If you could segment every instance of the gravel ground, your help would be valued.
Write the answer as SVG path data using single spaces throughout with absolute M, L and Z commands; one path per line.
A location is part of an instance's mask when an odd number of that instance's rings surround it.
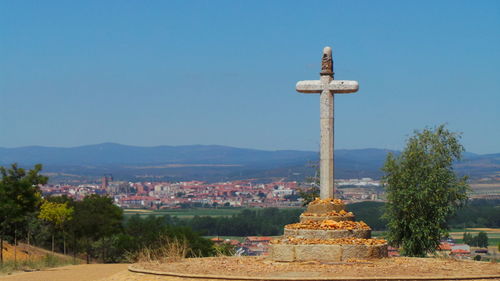
M 471 276 L 500 275 L 500 264 L 487 262 L 463 261 L 448 259 L 420 258 L 390 258 L 367 261 L 354 261 L 350 263 L 334 264 L 324 264 L 315 262 L 293 263 L 274 263 L 260 257 L 220 257 L 218 258 L 210 258 L 188 259 L 180 262 L 164 264 L 139 264 L 135 266 L 158 271 L 175 272 L 185 274 L 199 274 L 237 276 L 268 277 L 334 277 L 338 278 L 357 277 L 399 277 L 403 278 L 420 277 L 460 277 Z M 148 279 L 147 275 L 137 279 L 133 279 L 133 272 L 125 277 L 130 279 L 109 279 L 109 281 L 121 280 L 175 280 L 171 278 L 161 279 L 161 276 L 154 276 L 159 279 Z
M 217 275 L 238 276 L 247 275 L 251 276 L 302 277 L 364 277 L 368 279 L 372 277 L 402 277 L 400 278 L 450 276 L 459 277 L 477 275 L 500 275 L 500 264 L 486 262 L 460 261 L 445 259 L 392 258 L 369 261 L 357 261 L 345 264 L 295 263 L 272 263 L 258 257 L 224 257 L 216 258 L 187 259 L 181 262 L 157 265 L 153 264 L 144 264 L 135 266 L 143 266 L 153 270 L 173 271 L 173 272 Z M 94 280 L 105 281 L 198 281 L 211 279 L 200 279 L 182 278 L 135 273 L 127 271 L 128 264 L 90 264 L 55 268 L 37 272 L 23 273 L 0 277 L 0 281 L 89 281 Z
M 91 281 L 98 280 L 109 277 L 118 272 L 128 272 L 127 267 L 128 269 L 129 264 L 86 264 L 82 265 L 75 265 L 53 268 L 40 271 L 18 273 L 7 276 L 1 276 L 0 281 Z

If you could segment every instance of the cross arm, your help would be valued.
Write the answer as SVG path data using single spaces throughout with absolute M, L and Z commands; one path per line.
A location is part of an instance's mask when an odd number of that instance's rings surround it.
M 323 85 L 320 80 L 303 80 L 305 81 L 301 81 L 297 82 L 296 87 L 296 91 L 300 92 L 301 93 L 321 93 L 323 90 Z
M 303 93 L 320 93 L 324 90 L 329 90 L 335 93 L 350 93 L 357 92 L 359 88 L 359 85 L 357 81 L 345 80 L 332 80 L 329 84 L 325 85 L 319 80 L 305 80 L 303 81 L 299 81 L 296 85 L 296 91 Z

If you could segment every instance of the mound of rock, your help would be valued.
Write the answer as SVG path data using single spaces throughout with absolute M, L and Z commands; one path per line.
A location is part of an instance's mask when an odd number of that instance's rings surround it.
M 346 261 L 350 259 L 367 259 L 387 257 L 387 241 L 380 239 L 375 239 L 371 238 L 371 229 L 366 223 L 354 221 L 354 214 L 345 210 L 345 205 L 341 200 L 332 198 L 324 199 L 318 198 L 309 204 L 307 209 L 300 217 L 300 223 L 285 225 L 284 234 L 282 238 L 271 241 L 269 258 L 274 261 L 290 262 L 295 261 L 308 261 L 335 262 Z

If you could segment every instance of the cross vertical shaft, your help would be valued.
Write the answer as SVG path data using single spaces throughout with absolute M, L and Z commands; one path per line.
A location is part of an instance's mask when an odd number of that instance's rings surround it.
M 330 198 L 334 198 L 335 191 L 334 162 L 334 94 L 342 94 L 353 93 L 359 90 L 359 85 L 357 81 L 341 80 L 334 80 L 332 52 L 331 47 L 324 47 L 320 75 L 320 80 L 309 80 L 299 81 L 296 86 L 297 91 L 303 93 L 320 93 L 320 128 L 321 132 L 320 151 L 320 197 L 323 199 Z
M 320 81 L 324 89 L 320 95 L 320 196 L 322 199 L 329 198 L 334 198 L 335 191 L 334 174 L 334 95 L 332 91 L 328 90 L 328 86 L 333 79 L 333 65 L 332 52 L 330 47 L 325 47 L 323 51 L 322 64 L 322 69 L 320 73 Z
M 334 102 L 334 96 L 332 92 L 324 89 L 320 95 L 320 169 L 320 196 L 322 199 L 329 198 L 334 198 L 335 191 L 334 174 L 334 114 L 333 110 Z M 320 80 L 327 85 L 333 78 L 328 75 L 322 75 Z

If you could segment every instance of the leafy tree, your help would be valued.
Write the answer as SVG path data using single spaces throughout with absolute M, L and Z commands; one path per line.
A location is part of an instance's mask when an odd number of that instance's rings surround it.
M 489 243 L 488 241 L 488 237 L 486 232 L 480 231 L 476 237 L 477 242 L 477 246 L 480 247 L 484 248 L 488 247 Z
M 87 261 L 89 264 L 94 254 L 94 246 L 97 241 L 101 240 L 100 247 L 103 260 L 105 260 L 106 248 L 111 240 L 106 239 L 122 231 L 123 210 L 114 204 L 112 199 L 105 196 L 91 195 L 86 197 L 81 201 L 76 201 L 72 202 L 74 209 L 73 218 L 69 223 L 69 229 L 73 236 L 73 246 L 77 247 L 77 239 L 81 242 L 87 257 Z
M 43 169 L 41 164 L 35 165 L 34 169 L 27 171 L 22 168 L 18 168 L 17 164 L 12 164 L 10 169 L 0 167 L 1 180 L 0 181 L 0 249 L 3 249 L 3 239 L 11 240 L 16 246 L 17 242 L 17 234 L 19 229 L 27 225 L 28 218 L 35 212 L 41 200 L 41 196 L 38 185 L 43 184 L 47 182 L 47 177 L 38 174 Z M 0 262 L 3 263 L 3 251 L 0 251 Z
M 472 245 L 473 239 L 472 235 L 470 233 L 464 232 L 463 237 L 463 243 L 468 245 Z
M 202 216 L 195 216 L 190 219 L 185 219 L 175 222 L 176 225 L 188 226 L 196 232 L 206 235 L 214 236 L 219 235 L 227 236 L 272 235 L 278 235 L 282 234 L 284 225 L 297 222 L 299 216 L 303 209 L 289 209 L 265 208 L 261 210 L 255 210 L 243 209 L 240 213 L 229 216 L 218 217 Z M 168 218 L 172 221 L 175 220 Z
M 356 220 L 363 221 L 369 225 L 373 230 L 386 230 L 386 221 L 381 219 L 384 211 L 384 203 L 380 202 L 373 202 L 367 201 L 363 202 L 354 203 L 347 205 L 347 210 L 353 212 L 356 216 Z
M 382 169 L 385 173 L 383 179 L 387 193 L 387 202 L 385 212 L 385 217 L 388 221 L 388 238 L 391 245 L 401 246 L 403 254 L 409 256 L 424 256 L 429 252 L 434 252 L 439 244 L 440 238 L 447 235 L 447 221 L 466 200 L 468 187 L 465 177 L 458 179 L 453 170 L 453 162 L 461 158 L 464 148 L 459 142 L 459 134 L 448 131 L 443 124 L 433 129 L 425 129 L 421 132 L 416 131 L 414 135 L 408 139 L 406 147 L 399 157 L 389 153 Z
M 470 201 L 469 201 L 467 205 L 459 210 L 456 215 L 448 222 L 452 228 L 500 228 L 500 217 L 498 214 L 499 212 L 500 200 L 475 199 Z
M 63 249 L 64 247 L 64 254 L 66 254 L 66 245 L 65 240 L 64 225 L 67 221 L 71 220 L 74 209 L 72 207 L 68 207 L 68 202 L 63 203 L 59 203 L 47 201 L 44 201 L 40 209 L 39 218 L 50 223 L 52 227 L 52 252 L 54 252 L 54 238 L 56 230 L 61 230 L 63 235 L 64 244 Z
M 133 215 L 124 225 L 124 233 L 119 235 L 114 248 L 121 250 L 120 256 L 129 253 L 132 257 L 142 249 L 147 248 L 151 249 L 163 247 L 166 240 L 171 241 L 179 241 L 185 242 L 188 249 L 188 256 L 211 256 L 217 253 L 211 240 L 205 239 L 188 227 L 182 226 L 175 226 L 169 225 L 170 217 L 164 217 L 150 216 L 142 218 L 138 215 Z

